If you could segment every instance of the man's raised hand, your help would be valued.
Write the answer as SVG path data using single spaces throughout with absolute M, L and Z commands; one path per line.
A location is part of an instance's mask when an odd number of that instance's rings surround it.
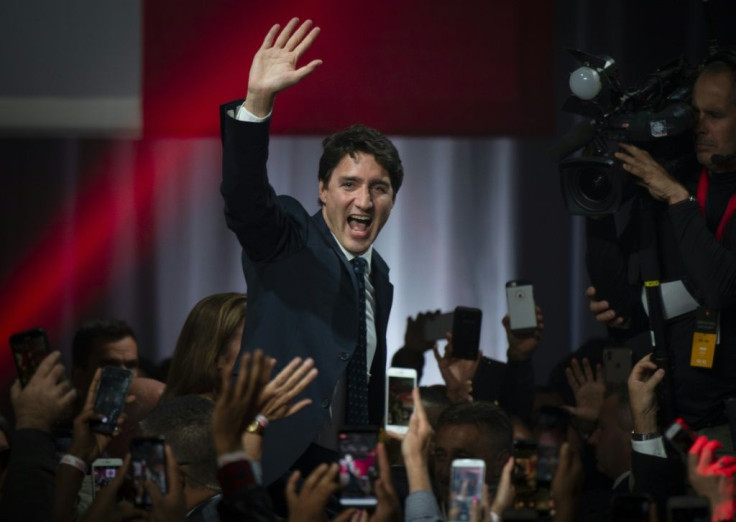
M 294 31 L 299 22 L 299 18 L 292 18 L 279 34 L 280 25 L 276 24 L 271 28 L 253 59 L 249 75 L 247 97 L 244 105 L 246 110 L 258 117 L 265 117 L 271 112 L 275 95 L 279 92 L 298 83 L 322 64 L 322 60 L 316 59 L 301 67 L 297 67 L 298 60 L 311 45 L 319 34 L 320 29 L 312 26 L 311 20 L 306 20 Z

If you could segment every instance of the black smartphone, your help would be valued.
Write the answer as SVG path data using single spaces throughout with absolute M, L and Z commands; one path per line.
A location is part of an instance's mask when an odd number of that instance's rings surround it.
M 95 412 L 102 415 L 102 419 L 95 419 L 89 422 L 92 430 L 101 433 L 113 434 L 118 424 L 118 419 L 124 408 L 126 399 L 132 378 L 132 372 L 127 369 L 112 367 L 105 367 L 102 371 L 101 379 L 99 385 L 95 398 L 94 407 Z
M 709 522 L 711 519 L 710 501 L 705 497 L 685 496 L 678 496 L 676 497 L 670 497 L 667 501 L 667 522 Z
M 603 356 L 602 365 L 604 380 L 606 383 L 619 384 L 626 384 L 632 369 L 632 350 L 625 347 L 611 347 L 603 349 Z
M 649 522 L 656 511 L 656 506 L 650 495 L 640 494 L 615 494 L 611 500 L 611 520 L 614 522 Z
M 374 427 L 356 427 L 343 429 L 338 435 L 339 467 L 339 478 L 341 487 L 340 502 L 343 506 L 366 507 L 374 506 L 378 503 L 374 488 L 374 483 L 378 476 L 378 466 L 376 446 L 378 441 L 378 430 Z
M 50 346 L 46 332 L 43 328 L 35 328 L 29 330 L 18 332 L 10 336 L 9 340 L 18 377 L 21 383 L 22 387 L 26 386 L 42 361 L 51 351 Z
M 687 458 L 689 451 L 697 438 L 697 436 L 682 419 L 678 418 L 669 426 L 665 432 L 665 439 L 669 441 L 684 458 Z
M 166 459 L 164 439 L 160 437 L 137 437 L 132 440 L 130 448 L 131 460 L 129 475 L 132 480 L 134 506 L 145 509 L 152 510 L 152 503 L 149 495 L 143 486 L 146 481 L 150 481 L 157 485 L 162 494 L 166 494 L 168 490 L 168 484 L 166 470 Z
M 479 348 L 482 318 L 482 311 L 477 308 L 458 306 L 454 310 L 452 331 L 453 357 L 472 360 L 476 359 L 478 354 Z

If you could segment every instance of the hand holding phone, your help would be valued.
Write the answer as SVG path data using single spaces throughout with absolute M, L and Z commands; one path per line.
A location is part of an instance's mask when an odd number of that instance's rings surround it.
M 534 330 L 538 326 L 532 284 L 528 281 L 520 280 L 510 281 L 506 283 L 506 293 L 510 323 L 510 330 L 516 332 L 525 332 Z
M 341 488 L 340 502 L 342 506 L 363 507 L 368 507 L 377 505 L 377 499 L 374 488 L 374 483 L 378 476 L 377 444 L 378 440 L 378 430 L 374 427 L 357 427 L 343 429 L 338 435 L 339 465 L 339 476 Z
M 101 415 L 101 419 L 94 419 L 90 421 L 90 425 L 93 430 L 100 433 L 110 434 L 114 433 L 118 426 L 118 418 L 122 414 L 125 404 L 128 392 L 132 379 L 132 374 L 131 370 L 112 367 L 103 368 L 99 385 L 96 395 L 93 409 L 97 414 Z
M 452 461 L 450 491 L 450 505 L 447 518 L 451 522 L 465 522 L 475 518 L 472 511 L 483 501 L 483 486 L 485 482 L 485 462 L 480 459 L 456 459 Z
M 168 491 L 167 468 L 167 462 L 164 439 L 160 437 L 140 437 L 135 439 L 130 443 L 131 461 L 129 472 L 134 490 L 134 506 L 149 510 L 153 507 L 151 498 L 144 486 L 145 482 L 150 481 L 165 495 Z
M 42 361 L 51 351 L 50 344 L 46 333 L 43 328 L 35 328 L 11 335 L 9 340 L 14 361 L 19 379 L 22 387 L 26 386 Z
M 452 331 L 452 355 L 456 358 L 471 360 L 476 360 L 478 357 L 481 329 L 482 317 L 482 311 L 477 308 L 459 306 L 455 308 Z
M 412 391 L 416 386 L 417 382 L 417 371 L 413 369 L 392 367 L 387 370 L 386 377 L 386 401 L 385 408 L 386 430 L 401 434 L 405 434 L 408 430 L 410 417 L 414 410 Z
M 122 459 L 116 458 L 99 458 L 92 462 L 92 475 L 94 487 L 93 492 L 94 496 L 96 496 L 102 488 L 108 486 L 117 475 L 119 470 L 123 463 Z

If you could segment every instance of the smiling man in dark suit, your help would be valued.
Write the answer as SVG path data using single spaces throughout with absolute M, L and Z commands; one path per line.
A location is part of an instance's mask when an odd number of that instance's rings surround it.
M 273 423 L 264 431 L 263 467 L 265 484 L 273 482 L 294 466 L 306 471 L 336 448 L 336 433 L 343 424 L 381 424 L 386 358 L 386 330 L 393 292 L 386 264 L 372 245 L 389 216 L 404 173 L 396 147 L 380 132 L 358 124 L 325 139 L 317 177 L 321 209 L 311 216 L 298 201 L 288 196 L 277 196 L 269 183 L 266 168 L 269 139 L 269 124 L 276 94 L 302 80 L 322 63 L 317 59 L 299 68 L 298 61 L 320 32 L 309 20 L 301 24 L 293 18 L 281 32 L 278 24 L 272 27 L 254 58 L 250 71 L 246 99 L 222 106 L 223 178 L 221 187 L 228 226 L 236 234 L 243 249 L 243 267 L 248 287 L 248 311 L 241 352 L 261 347 L 282 367 L 295 356 L 313 358 L 320 376 L 305 392 L 312 405 L 295 415 Z

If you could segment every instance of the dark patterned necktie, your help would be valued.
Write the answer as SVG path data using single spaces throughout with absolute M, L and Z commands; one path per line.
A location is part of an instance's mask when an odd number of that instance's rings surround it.
M 368 404 L 368 391 L 366 357 L 367 336 L 365 278 L 366 260 L 360 257 L 355 257 L 351 262 L 357 279 L 358 291 L 358 307 L 359 329 L 356 348 L 347 368 L 347 398 L 346 419 L 348 425 L 369 425 Z

